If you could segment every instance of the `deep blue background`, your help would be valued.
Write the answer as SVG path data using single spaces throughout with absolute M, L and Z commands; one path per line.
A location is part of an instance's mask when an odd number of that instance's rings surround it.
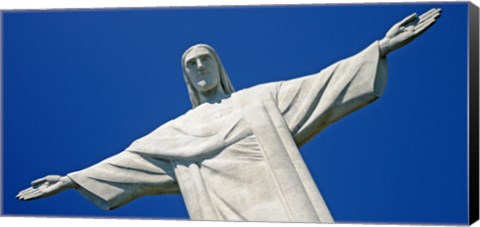
M 28 202 L 15 201 L 16 192 L 29 186 L 30 181 L 48 174 L 64 174 L 87 167 L 122 150 L 132 142 L 169 120 L 184 113 L 191 107 L 182 75 L 180 60 L 182 53 L 193 44 L 208 43 L 217 50 L 237 91 L 260 83 L 289 79 L 317 72 L 340 59 L 353 55 L 384 35 L 392 25 L 413 12 L 421 13 L 433 7 L 442 7 L 443 14 L 438 23 L 417 40 L 388 56 L 389 66 L 389 82 L 383 98 L 334 124 L 301 149 L 304 158 L 336 221 L 341 222 L 422 223 L 467 223 L 467 5 L 463 3 L 444 4 L 408 4 L 276 7 L 139 9 L 125 10 L 14 11 L 3 14 L 3 133 L 3 208 L 6 215 L 117 217 L 184 219 L 188 217 L 180 195 L 144 197 L 114 211 L 103 211 L 90 203 L 72 189 L 50 198 Z

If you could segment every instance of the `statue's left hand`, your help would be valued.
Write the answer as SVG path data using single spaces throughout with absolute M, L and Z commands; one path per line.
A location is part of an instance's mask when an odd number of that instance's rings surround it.
M 405 18 L 401 21 L 396 24 L 387 32 L 385 37 L 380 41 L 380 50 L 381 56 L 386 56 L 390 52 L 399 48 L 407 44 L 419 36 L 434 24 L 441 14 L 441 8 L 432 8 L 432 9 L 423 14 L 419 16 L 415 13 Z
M 16 198 L 20 200 L 31 200 L 46 197 L 53 195 L 70 188 L 74 187 L 75 185 L 68 176 L 63 177 L 56 175 L 48 175 L 48 176 L 38 179 L 32 182 L 32 185 L 33 186 L 19 192 Z

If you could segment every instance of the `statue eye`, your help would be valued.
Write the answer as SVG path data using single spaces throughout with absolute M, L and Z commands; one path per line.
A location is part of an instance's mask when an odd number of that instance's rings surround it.
M 211 60 L 211 57 L 208 55 L 204 55 L 206 56 L 202 56 L 201 59 L 202 61 L 206 61 Z
M 192 61 L 188 61 L 187 64 L 187 66 L 191 66 L 196 65 L 196 61 L 190 60 Z

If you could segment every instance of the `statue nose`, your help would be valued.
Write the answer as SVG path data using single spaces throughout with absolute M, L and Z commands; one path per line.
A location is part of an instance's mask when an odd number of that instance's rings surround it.
M 201 60 L 199 59 L 197 59 L 197 66 L 198 70 L 203 71 L 205 67 L 204 66 Z

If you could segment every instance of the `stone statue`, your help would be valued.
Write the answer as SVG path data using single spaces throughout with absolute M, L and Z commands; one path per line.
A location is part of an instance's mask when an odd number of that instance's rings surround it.
M 62 176 L 50 175 L 33 181 L 31 187 L 20 192 L 16 197 L 21 200 L 30 200 L 54 195 L 64 190 L 73 188 L 99 207 L 107 210 L 117 208 L 141 196 L 174 193 L 182 193 L 189 214 L 192 220 L 225 220 L 303 222 L 330 222 L 334 221 L 301 156 L 298 149 L 329 125 L 350 113 L 374 101 L 383 94 L 387 79 L 387 54 L 409 43 L 433 25 L 441 13 L 441 9 L 432 9 L 420 16 L 414 13 L 393 26 L 380 41 L 376 41 L 358 54 L 338 62 L 316 74 L 286 81 L 263 84 L 235 92 L 216 52 L 208 45 L 196 45 L 187 50 L 182 58 L 183 70 L 193 108 L 183 115 L 166 123 L 144 137 L 137 140 L 120 153 L 88 168 Z

